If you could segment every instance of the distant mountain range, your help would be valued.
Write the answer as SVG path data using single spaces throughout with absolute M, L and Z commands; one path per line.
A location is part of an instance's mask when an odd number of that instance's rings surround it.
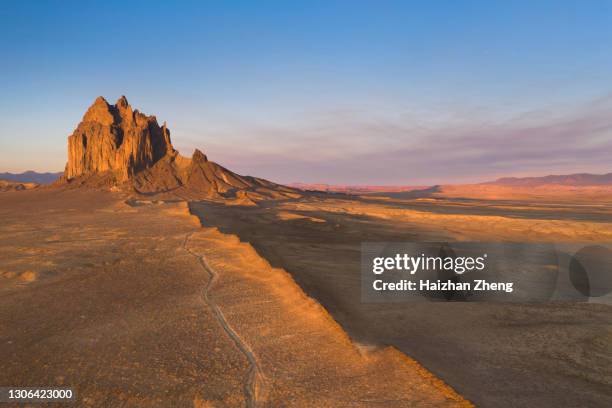
M 48 172 L 44 173 L 40 173 L 33 171 L 27 171 L 23 173 L 0 173 L 0 180 L 4 180 L 14 182 L 26 183 L 49 184 L 57 180 L 63 173 L 63 172 L 52 173 Z
M 525 187 L 536 186 L 554 185 L 577 186 L 612 186 L 612 173 L 599 175 L 595 174 L 581 173 L 576 174 L 562 175 L 553 175 L 538 177 L 506 177 L 500 178 L 494 181 L 480 183 L 480 185 L 492 185 Z M 289 186 L 303 190 L 312 190 L 332 192 L 338 192 L 350 194 L 367 194 L 384 192 L 389 193 L 410 193 L 425 191 L 429 188 L 440 188 L 440 186 L 426 187 L 428 186 L 421 186 L 397 185 L 393 186 L 371 185 L 342 185 L 297 183 L 293 183 Z
M 584 173 L 576 173 L 578 174 L 562 175 L 552 175 L 540 177 L 524 177 L 520 178 L 514 177 L 504 177 L 491 182 L 483 183 L 484 184 L 489 184 L 515 186 L 530 186 L 553 185 L 580 186 L 591 186 L 612 185 L 612 173 L 609 173 L 600 175 Z

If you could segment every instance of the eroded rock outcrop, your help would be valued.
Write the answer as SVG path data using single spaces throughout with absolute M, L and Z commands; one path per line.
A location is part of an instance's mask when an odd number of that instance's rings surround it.
M 40 187 L 39 184 L 26 182 L 27 183 L 15 182 L 0 179 L 0 192 L 17 191 L 28 190 Z
M 170 133 L 165 124 L 160 127 L 155 116 L 148 116 L 132 109 L 123 95 L 113 106 L 102 97 L 98 97 L 85 114 L 81 122 L 68 140 L 68 161 L 63 178 L 60 182 L 74 186 L 109 187 L 132 191 L 141 195 L 171 196 L 186 199 L 213 199 L 235 204 L 250 205 L 265 199 L 293 198 L 299 196 L 297 190 L 254 177 L 239 175 L 209 160 L 204 153 L 196 149 L 191 159 L 180 155 L 171 144 Z
M 152 166 L 163 157 L 174 152 L 170 139 L 170 133 L 164 125 L 160 127 L 155 117 L 146 115 L 132 109 L 123 95 L 114 105 L 110 105 L 103 97 L 98 97 L 85 114 L 81 122 L 68 140 L 68 161 L 65 172 L 65 178 L 70 179 L 84 175 L 106 172 L 112 172 L 118 180 L 123 181 L 127 180 L 136 173 Z

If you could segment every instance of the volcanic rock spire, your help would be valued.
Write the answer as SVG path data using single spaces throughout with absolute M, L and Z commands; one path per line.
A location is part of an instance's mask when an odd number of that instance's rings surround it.
M 299 196 L 296 190 L 258 178 L 239 175 L 209 160 L 204 153 L 196 149 L 192 158 L 183 157 L 172 146 L 169 131 L 164 123 L 160 128 L 155 116 L 147 116 L 132 108 L 124 95 L 112 106 L 102 97 L 98 97 L 86 113 L 74 132 L 68 139 L 68 162 L 61 183 L 76 188 L 82 186 L 117 189 L 151 197 L 213 200 L 242 205 L 253 205 L 257 200 L 294 198 Z
M 170 134 L 165 125 L 160 128 L 155 117 L 142 114 L 137 110 L 133 110 L 123 95 L 114 105 L 110 105 L 103 97 L 98 97 L 84 115 L 82 120 L 68 140 L 68 161 L 65 171 L 65 176 L 67 180 L 80 176 L 106 172 L 112 172 L 117 180 L 124 181 L 136 173 L 152 166 L 163 157 L 174 152 L 170 139 Z

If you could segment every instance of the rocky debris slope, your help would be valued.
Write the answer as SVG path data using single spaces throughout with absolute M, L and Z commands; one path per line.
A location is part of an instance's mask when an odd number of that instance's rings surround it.
M 160 127 L 155 117 L 144 115 L 130 106 L 123 95 L 113 106 L 102 97 L 98 97 L 85 114 L 81 122 L 68 140 L 68 162 L 61 183 L 77 186 L 109 187 L 132 191 L 138 194 L 163 197 L 169 196 L 187 199 L 205 199 L 218 200 L 233 204 L 252 205 L 264 199 L 296 198 L 300 195 L 297 190 L 257 178 L 239 175 L 211 161 L 199 150 L 195 151 L 192 158 L 181 156 L 172 146 L 170 133 L 165 124 Z
M 24 183 L 8 181 L 4 180 L 0 180 L 0 192 L 17 191 L 28 190 L 33 189 L 39 187 L 39 185 L 35 183 Z

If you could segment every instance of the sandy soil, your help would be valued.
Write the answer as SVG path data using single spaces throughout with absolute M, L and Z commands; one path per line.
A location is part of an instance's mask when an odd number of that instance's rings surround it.
M 454 198 L 468 198 L 482 200 L 514 200 L 548 202 L 590 203 L 595 202 L 612 204 L 612 186 L 608 185 L 588 186 L 557 185 L 551 184 L 532 186 L 516 186 L 485 184 L 474 184 L 470 185 L 445 185 L 439 187 L 439 191 L 431 195 L 435 197 Z
M 444 406 L 463 406 L 469 404 L 443 383 L 424 370 L 419 364 L 392 348 L 372 349 L 353 344 L 341 328 L 321 306 L 306 295 L 285 271 L 271 267 L 250 245 L 240 242 L 238 238 L 221 233 L 217 230 L 209 228 L 190 239 L 189 245 L 206 260 L 205 265 L 218 279 L 215 284 L 212 297 L 221 310 L 227 323 L 247 346 L 256 366 L 253 380 L 257 401 L 271 406 L 326 407 L 359 406 L 367 407 Z
M 110 194 L 75 191 L 64 193 L 49 191 L 3 193 L 0 202 L 0 269 L 10 276 L 0 279 L 0 384 L 19 386 L 46 385 L 75 387 L 79 406 L 193 406 L 195 401 L 210 401 L 227 406 L 244 406 L 243 380 L 248 372 L 248 365 L 219 325 L 202 298 L 202 290 L 209 278 L 196 258 L 181 248 L 186 236 L 199 227 L 184 214 L 184 208 L 145 205 L 131 208 Z
M 358 343 L 380 347 L 392 345 L 418 361 L 478 406 L 493 407 L 503 406 L 542 407 L 573 406 L 611 406 L 612 399 L 612 306 L 572 302 L 531 304 L 459 303 L 379 304 L 361 303 L 360 288 L 360 244 L 364 241 L 476 240 L 509 241 L 611 241 L 612 221 L 609 207 L 596 202 L 588 205 L 552 204 L 521 202 L 436 200 L 432 201 L 414 200 L 330 199 L 322 195 L 278 204 L 273 203 L 255 208 L 232 208 L 202 203 L 191 203 L 192 212 L 199 215 L 205 225 L 218 227 L 222 232 L 236 234 L 276 267 L 284 267 L 307 293 L 319 301 Z M 327 221 L 314 223 L 311 218 Z
M 592 212 L 583 207 L 573 207 L 573 213 L 580 212 L 575 217 L 567 206 L 562 208 L 541 206 L 537 207 L 521 205 L 479 205 L 475 203 L 455 205 L 436 202 L 418 202 L 419 206 L 409 204 L 404 209 L 401 202 L 389 204 L 364 200 L 334 200 L 309 200 L 280 204 L 280 208 L 309 214 L 314 214 L 318 212 L 336 213 L 367 217 L 401 223 L 418 231 L 429 231 L 432 235 L 443 236 L 449 239 L 460 241 L 468 240 L 487 241 L 540 242 L 612 242 L 612 213 L 609 208 L 602 210 L 599 206 Z
M 327 406 L 331 407 L 412 406 L 469 406 L 468 402 L 410 358 L 392 348 L 364 347 L 353 343 L 331 316 L 297 286 L 285 271 L 271 267 L 249 246 L 212 228 L 202 229 L 185 204 L 133 199 L 127 205 L 122 195 L 83 190 L 61 191 L 46 189 L 3 194 L 0 200 L 0 352 L 0 384 L 19 386 L 73 386 L 78 394 L 78 406 L 183 406 L 187 407 L 246 406 Z

